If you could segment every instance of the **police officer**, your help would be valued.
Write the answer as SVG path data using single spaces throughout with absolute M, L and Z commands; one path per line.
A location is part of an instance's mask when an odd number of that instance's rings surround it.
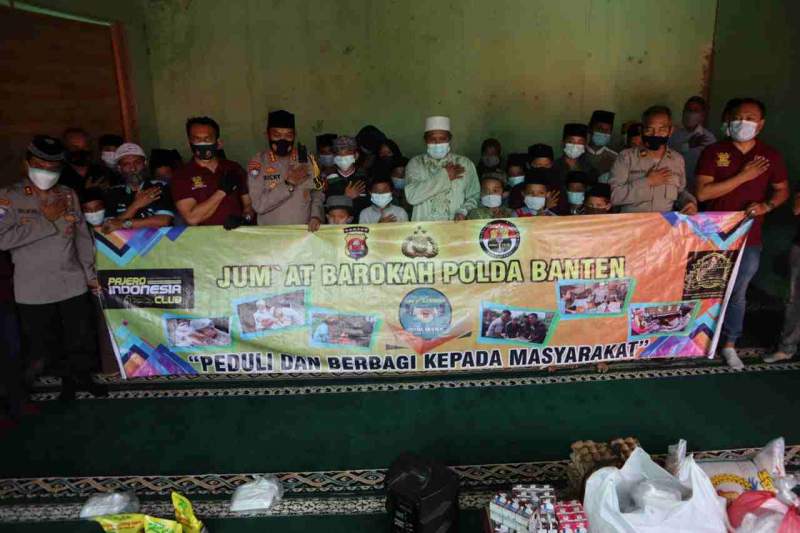
M 57 185 L 64 160 L 64 149 L 60 140 L 39 134 L 28 146 L 25 168 L 27 174 L 22 182 L 0 190 L 0 250 L 10 250 L 15 267 L 14 288 L 22 332 L 32 355 L 38 358 L 51 356 L 62 378 L 61 400 L 74 400 L 76 390 L 85 390 L 96 396 L 106 396 L 106 387 L 91 381 L 91 371 L 97 356 L 95 316 L 88 290 L 99 291 L 95 267 L 94 243 L 82 213 L 76 193 L 66 186 Z
M 258 225 L 307 224 L 309 231 L 316 231 L 324 218 L 324 196 L 320 182 L 318 181 L 319 171 L 314 159 L 308 154 L 308 162 L 300 161 L 298 150 L 294 147 L 295 135 L 295 116 L 285 110 L 269 112 L 266 133 L 268 148 L 254 156 L 248 164 L 248 184 L 253 207 L 258 216 Z

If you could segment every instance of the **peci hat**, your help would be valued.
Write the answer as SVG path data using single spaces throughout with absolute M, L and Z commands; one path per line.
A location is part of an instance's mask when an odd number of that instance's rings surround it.
M 451 126 L 449 117 L 443 116 L 431 116 L 426 118 L 425 123 L 425 132 L 436 130 L 441 130 L 449 132 L 451 131 Z
M 53 137 L 45 135 L 35 135 L 27 147 L 27 149 L 32 155 L 43 160 L 53 162 L 63 161 L 65 157 L 64 152 L 64 147 L 61 141 Z
M 123 157 L 131 155 L 139 156 L 146 159 L 146 155 L 142 147 L 137 144 L 133 143 L 125 143 L 120 145 L 115 152 L 115 161 L 118 162 Z

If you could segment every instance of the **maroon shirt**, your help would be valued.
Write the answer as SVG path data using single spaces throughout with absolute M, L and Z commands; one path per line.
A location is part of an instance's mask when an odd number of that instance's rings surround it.
M 247 178 L 244 170 L 238 163 L 224 159 L 219 159 L 215 173 L 199 165 L 193 159 L 176 171 L 171 181 L 171 188 L 173 199 L 176 204 L 182 199 L 193 198 L 199 203 L 206 201 L 219 189 L 219 183 L 222 176 L 228 174 L 234 174 L 239 181 L 240 187 L 238 193 L 228 194 L 222 201 L 213 215 L 199 225 L 223 225 L 230 215 L 242 216 L 243 210 L 241 195 L 247 194 Z
M 13 279 L 13 273 L 14 269 L 10 253 L 6 251 L 0 251 L 0 302 L 7 303 L 14 302 Z
M 767 170 L 754 179 L 741 185 L 724 195 L 706 202 L 705 211 L 743 211 L 748 204 L 764 202 L 771 198 L 772 184 L 787 182 L 788 172 L 783 158 L 777 150 L 756 139 L 754 147 L 744 155 L 731 141 L 721 141 L 708 146 L 702 153 L 697 164 L 695 176 L 712 176 L 715 182 L 721 182 L 729 179 L 741 172 L 746 164 L 757 156 L 766 157 L 770 164 Z M 762 245 L 762 226 L 764 216 L 755 218 L 746 245 L 751 246 Z

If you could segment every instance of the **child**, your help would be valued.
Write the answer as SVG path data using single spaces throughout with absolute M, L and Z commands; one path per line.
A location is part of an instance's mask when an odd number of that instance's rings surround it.
M 365 171 L 357 167 L 357 161 L 361 156 L 354 138 L 346 136 L 337 136 L 333 143 L 335 170 L 326 177 L 327 187 L 326 195 L 335 196 L 345 195 L 353 201 L 353 216 L 357 219 L 361 210 L 369 206 L 369 199 L 367 193 L 367 176 Z
M 466 216 L 467 220 L 494 218 L 509 218 L 514 216 L 514 212 L 509 208 L 502 206 L 503 194 L 503 182 L 498 178 L 490 175 L 486 175 L 481 178 L 481 206 L 471 209 Z
M 586 195 L 584 206 L 584 214 L 608 214 L 611 209 L 611 203 L 610 198 L 611 194 L 610 185 L 603 183 L 598 183 L 590 187 Z
M 571 171 L 567 174 L 566 183 L 566 192 L 568 205 L 567 210 L 568 215 L 577 215 L 584 214 L 584 209 L 586 185 L 588 177 L 583 171 Z
M 507 183 L 509 190 L 506 204 L 512 209 L 517 209 L 523 206 L 523 195 L 522 191 L 524 186 L 525 176 L 528 160 L 527 154 L 517 153 L 509 154 L 507 166 Z
M 103 194 L 101 190 L 97 188 L 88 188 L 81 194 L 81 209 L 88 224 L 93 228 L 99 231 L 105 219 L 105 206 Z
M 476 166 L 479 179 L 485 174 L 504 175 L 501 165 L 501 157 L 502 151 L 500 142 L 496 139 L 492 138 L 488 138 L 483 141 L 481 145 L 481 158 Z
M 408 162 L 408 158 L 401 156 L 395 156 L 392 160 L 390 167 L 390 175 L 393 187 L 394 203 L 405 209 L 409 217 L 412 212 L 412 207 L 408 202 L 405 196 L 405 168 Z
M 370 195 L 371 205 L 365 208 L 360 212 L 359 219 L 360 224 L 400 222 L 408 222 L 408 216 L 406 212 L 403 208 L 396 205 L 392 205 L 393 193 L 392 180 L 387 176 L 375 176 L 370 186 Z
M 336 168 L 334 160 L 336 154 L 334 153 L 333 142 L 338 135 L 331 133 L 316 136 L 316 144 L 321 177 L 326 178 L 327 176 L 336 172 Z
M 353 203 L 351 199 L 343 195 L 341 195 L 328 197 L 325 206 L 328 224 L 335 225 L 342 225 L 351 224 L 353 220 Z
M 523 188 L 523 200 L 524 206 L 515 210 L 516 216 L 520 217 L 541 216 L 555 216 L 556 214 L 547 206 L 549 199 L 548 194 L 549 172 L 545 169 L 532 169 L 527 173 Z

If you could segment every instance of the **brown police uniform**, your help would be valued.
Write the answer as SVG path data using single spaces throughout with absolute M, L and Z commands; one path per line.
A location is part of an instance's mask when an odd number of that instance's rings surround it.
M 70 206 L 66 215 L 54 222 L 49 221 L 39 209 L 40 201 L 31 182 L 26 179 L 20 183 L 0 190 L 0 250 L 10 251 L 14 267 L 14 290 L 22 330 L 32 357 L 37 359 L 62 354 L 65 360 L 56 368 L 63 377 L 69 377 L 78 382 L 86 382 L 96 357 L 95 316 L 86 283 L 96 279 L 94 241 L 81 211 L 76 193 L 66 186 L 56 185 L 51 191 L 70 196 Z
M 251 171 L 248 176 L 248 186 L 253 208 L 257 214 L 258 225 L 274 225 L 307 224 L 313 216 L 324 222 L 324 195 L 321 185 L 317 179 L 319 172 L 311 156 L 307 165 L 307 179 L 298 185 L 292 185 L 287 182 L 289 169 L 302 164 L 297 161 L 297 150 L 295 149 L 286 157 L 279 157 L 270 150 L 259 152 L 250 161 L 260 163 L 261 168 L 255 176 Z

